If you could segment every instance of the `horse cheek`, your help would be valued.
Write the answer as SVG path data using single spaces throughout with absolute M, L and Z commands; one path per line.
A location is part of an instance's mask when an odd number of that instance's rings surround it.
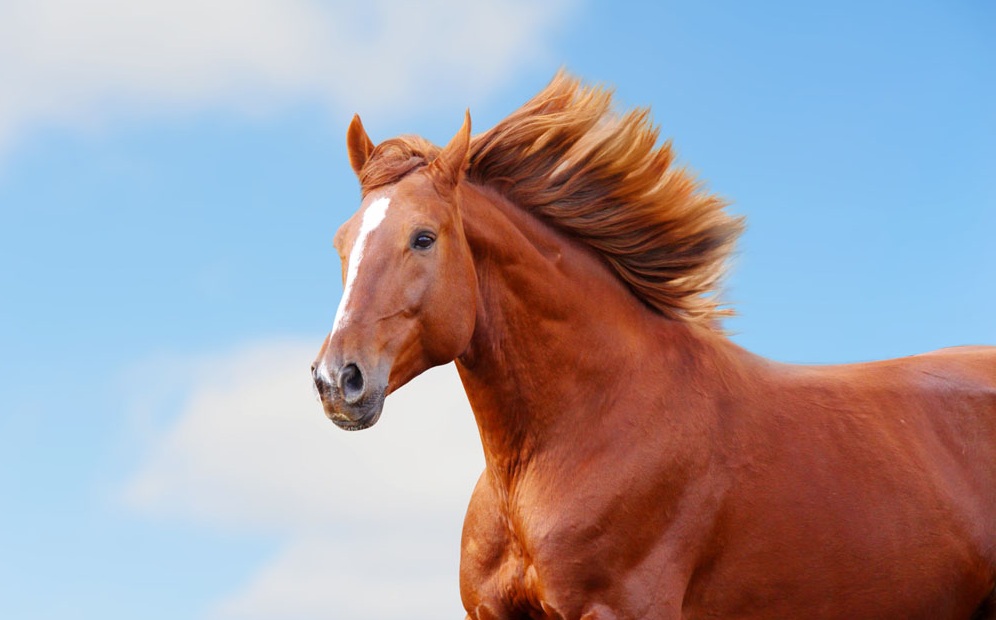
M 444 364 L 454 360 L 468 348 L 475 328 L 477 300 L 476 289 L 476 274 L 468 257 L 466 264 L 458 259 L 448 263 L 451 267 L 434 280 L 432 293 L 424 310 L 426 317 L 425 333 L 429 335 L 426 344 L 427 351 L 433 364 Z

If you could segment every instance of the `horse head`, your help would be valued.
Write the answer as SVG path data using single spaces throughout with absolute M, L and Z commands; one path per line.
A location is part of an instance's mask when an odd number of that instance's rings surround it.
M 460 130 L 429 164 L 418 166 L 393 183 L 365 190 L 360 209 L 335 233 L 335 245 L 341 259 L 344 290 L 332 327 L 311 369 L 326 415 L 339 427 L 348 430 L 366 429 L 379 419 L 385 397 L 430 367 L 451 362 L 468 348 L 475 327 L 477 285 L 475 269 L 459 212 L 460 188 L 467 164 L 470 136 L 469 112 Z M 350 163 L 362 183 L 364 168 L 379 156 L 357 116 L 348 128 L 347 141 Z

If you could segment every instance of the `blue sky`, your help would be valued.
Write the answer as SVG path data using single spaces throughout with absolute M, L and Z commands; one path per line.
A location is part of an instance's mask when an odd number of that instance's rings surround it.
M 726 290 L 740 315 L 729 323 L 737 342 L 758 353 L 791 362 L 836 363 L 912 354 L 943 346 L 996 341 L 996 10 L 987 2 L 635 3 L 484 1 L 391 2 L 125 0 L 12 0 L 0 4 L 0 412 L 0 616 L 7 618 L 460 618 L 456 574 L 460 521 L 481 461 L 473 424 L 450 368 L 430 373 L 395 395 L 378 427 L 364 433 L 341 433 L 325 420 L 309 389 L 307 367 L 331 323 L 341 291 L 332 233 L 358 207 L 358 191 L 343 150 L 347 119 L 358 111 L 375 141 L 409 131 L 445 144 L 470 106 L 476 131 L 484 130 L 531 96 L 562 66 L 590 81 L 614 86 L 621 106 L 648 106 L 687 164 L 749 220 Z

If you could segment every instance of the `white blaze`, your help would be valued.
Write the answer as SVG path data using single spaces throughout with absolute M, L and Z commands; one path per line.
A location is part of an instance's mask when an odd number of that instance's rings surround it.
M 359 232 L 355 241 L 349 257 L 347 275 L 343 294 L 334 321 L 330 337 L 336 333 L 340 328 L 348 322 L 349 312 L 348 306 L 352 290 L 363 256 L 366 243 L 369 236 L 384 220 L 390 201 L 388 197 L 382 197 L 370 204 L 363 215 Z

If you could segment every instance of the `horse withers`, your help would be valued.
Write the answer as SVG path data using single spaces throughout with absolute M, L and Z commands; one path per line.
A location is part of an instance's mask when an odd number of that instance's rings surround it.
M 348 131 L 349 158 L 363 188 L 361 209 L 335 234 L 346 288 L 331 331 L 312 369 L 327 416 L 342 429 L 359 430 L 376 423 L 386 396 L 431 366 L 455 361 L 480 430 L 486 465 L 473 493 L 463 530 L 460 593 L 469 618 L 664 618 L 996 618 L 996 347 L 960 347 L 894 360 L 841 366 L 793 366 L 765 360 L 735 345 L 722 333 L 716 288 L 743 223 L 679 167 L 643 109 L 616 115 L 609 93 L 560 74 L 537 96 L 489 131 L 471 138 L 469 114 L 457 136 L 442 150 L 417 136 L 391 139 L 374 146 L 356 116 Z

